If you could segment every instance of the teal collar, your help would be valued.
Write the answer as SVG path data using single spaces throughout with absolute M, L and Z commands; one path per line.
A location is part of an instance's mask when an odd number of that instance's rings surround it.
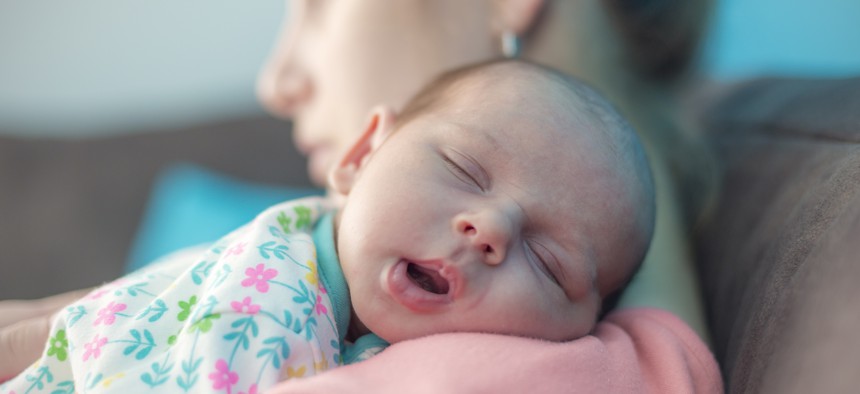
M 350 296 L 346 281 L 338 258 L 334 236 L 334 212 L 330 212 L 320 218 L 313 232 L 312 237 L 317 251 L 318 271 L 322 282 L 331 300 L 333 309 L 332 313 L 337 327 L 339 337 L 342 344 L 345 339 L 351 314 Z

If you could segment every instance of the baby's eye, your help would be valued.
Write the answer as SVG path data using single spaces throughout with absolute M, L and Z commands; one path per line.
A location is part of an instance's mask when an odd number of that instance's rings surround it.
M 529 255 L 531 255 L 536 261 L 540 270 L 551 280 L 560 287 L 562 287 L 557 277 L 551 268 L 549 262 L 555 258 L 541 245 L 539 243 L 532 241 L 526 242 L 526 249 Z
M 476 186 L 482 190 L 484 189 L 475 177 L 465 170 L 459 165 L 449 157 L 446 155 L 442 155 L 443 159 L 446 165 L 452 173 L 463 181 L 471 184 Z

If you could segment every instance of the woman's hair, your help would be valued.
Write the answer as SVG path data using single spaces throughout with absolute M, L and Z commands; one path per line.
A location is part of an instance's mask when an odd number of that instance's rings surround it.
M 695 57 L 710 13 L 713 0 L 603 0 L 605 7 L 620 35 L 628 61 L 633 65 L 633 70 L 646 79 L 665 83 L 670 82 L 686 74 L 690 64 Z
M 652 86 L 673 89 L 680 86 L 695 70 L 694 64 L 715 0 L 603 0 L 603 5 L 618 35 L 624 58 L 630 66 L 629 70 L 640 80 Z M 716 169 L 711 152 L 698 136 L 680 128 L 672 120 L 667 120 L 665 126 L 649 134 L 650 139 L 667 159 L 669 170 L 680 185 L 679 191 L 685 218 L 688 225 L 695 225 L 707 215 L 714 202 L 713 198 L 716 185 Z

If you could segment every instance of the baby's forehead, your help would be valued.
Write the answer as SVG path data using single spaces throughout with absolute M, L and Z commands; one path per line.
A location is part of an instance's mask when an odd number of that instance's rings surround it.
M 455 94 L 516 99 L 520 104 L 529 103 L 540 106 L 550 106 L 572 110 L 580 108 L 584 105 L 585 86 L 578 82 L 555 72 L 531 64 L 511 63 L 492 64 L 484 68 L 480 68 L 462 77 L 462 80 L 452 86 L 449 92 Z
M 543 142 L 562 149 L 569 154 L 585 149 L 582 153 L 599 152 L 610 148 L 606 125 L 588 108 L 589 104 L 573 88 L 562 86 L 561 82 L 539 75 L 528 73 L 512 73 L 501 78 L 494 74 L 478 75 L 468 79 L 461 85 L 447 92 L 450 96 L 443 100 L 432 112 L 441 117 L 467 118 L 473 127 L 492 137 L 496 137 L 502 145 L 513 145 L 519 153 L 533 153 L 528 148 L 534 145 L 547 149 Z M 524 141 L 516 137 L 526 137 Z

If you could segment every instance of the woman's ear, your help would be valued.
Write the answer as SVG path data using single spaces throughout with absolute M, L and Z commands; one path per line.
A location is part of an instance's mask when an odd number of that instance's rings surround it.
M 528 32 L 535 22 L 545 5 L 545 0 L 494 0 L 493 5 L 493 25 L 497 34 L 508 31 L 520 36 Z
M 351 146 L 330 171 L 328 182 L 331 190 L 341 195 L 346 196 L 352 188 L 358 175 L 366 164 L 372 153 L 378 149 L 382 144 L 394 131 L 395 114 L 389 106 L 377 106 L 372 110 L 364 130 L 355 143 Z

